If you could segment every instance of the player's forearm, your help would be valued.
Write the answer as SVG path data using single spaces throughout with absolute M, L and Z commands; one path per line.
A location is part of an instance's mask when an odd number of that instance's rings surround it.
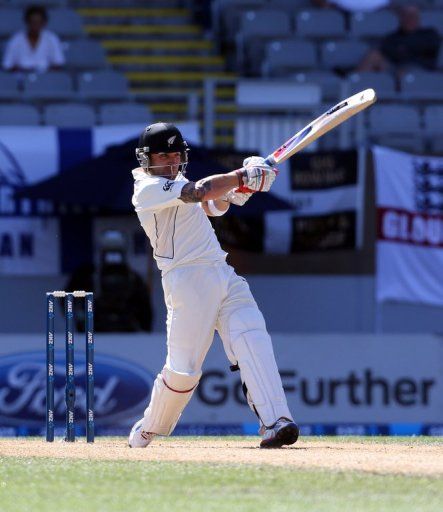
M 242 177 L 235 171 L 231 172 L 226 174 L 213 175 L 198 181 L 196 183 L 190 182 L 183 187 L 180 198 L 185 202 L 199 202 L 219 199 L 225 195 L 231 190 L 240 186 Z

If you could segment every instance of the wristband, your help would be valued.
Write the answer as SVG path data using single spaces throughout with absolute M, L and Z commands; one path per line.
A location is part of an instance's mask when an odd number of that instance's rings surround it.
M 215 216 L 222 216 L 226 211 L 219 210 L 215 205 L 215 204 L 213 200 L 209 200 L 207 203 L 208 208 L 212 215 Z
M 244 180 L 243 182 L 244 174 L 244 169 L 240 169 L 236 171 L 236 172 L 238 179 L 239 185 L 237 186 L 241 189 L 244 185 Z

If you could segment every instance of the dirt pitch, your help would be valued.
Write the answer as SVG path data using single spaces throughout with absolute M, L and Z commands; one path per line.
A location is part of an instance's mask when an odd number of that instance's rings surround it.
M 51 443 L 36 439 L 0 439 L 0 457 L 37 457 L 106 460 L 194 462 L 282 466 L 303 469 L 355 470 L 386 474 L 443 476 L 443 443 L 437 442 L 427 444 L 415 441 L 385 442 L 366 440 L 362 441 L 349 438 L 337 440 L 325 439 L 301 439 L 296 445 L 278 450 L 259 450 L 257 440 L 246 439 L 230 440 L 207 438 L 177 438 L 157 439 L 146 449 L 129 449 L 124 438 L 99 438 L 92 446 L 81 441 L 71 444 L 58 441 Z

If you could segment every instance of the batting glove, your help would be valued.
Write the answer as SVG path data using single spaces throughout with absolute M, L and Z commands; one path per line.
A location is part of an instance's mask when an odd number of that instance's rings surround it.
M 270 166 L 266 165 L 256 166 L 257 165 L 249 166 L 249 165 L 237 171 L 239 182 L 239 188 L 235 191 L 240 192 L 265 192 L 269 191 L 276 177 L 276 173 Z

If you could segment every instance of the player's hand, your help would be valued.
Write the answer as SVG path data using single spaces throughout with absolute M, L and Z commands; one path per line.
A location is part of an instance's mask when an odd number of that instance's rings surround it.
M 243 167 L 254 166 L 267 166 L 267 165 L 264 158 L 259 156 L 251 156 L 246 158 L 245 158 L 242 164 Z
M 238 192 L 234 189 L 230 191 L 229 191 L 223 199 L 232 204 L 234 204 L 238 206 L 243 206 L 249 199 L 252 195 L 254 193 L 250 192 Z
M 244 193 L 261 191 L 265 192 L 269 190 L 275 178 L 277 173 L 275 169 L 265 163 L 265 158 L 258 156 L 249 156 L 243 162 L 243 168 L 237 172 L 242 174 L 239 177 L 239 188 L 235 191 Z

